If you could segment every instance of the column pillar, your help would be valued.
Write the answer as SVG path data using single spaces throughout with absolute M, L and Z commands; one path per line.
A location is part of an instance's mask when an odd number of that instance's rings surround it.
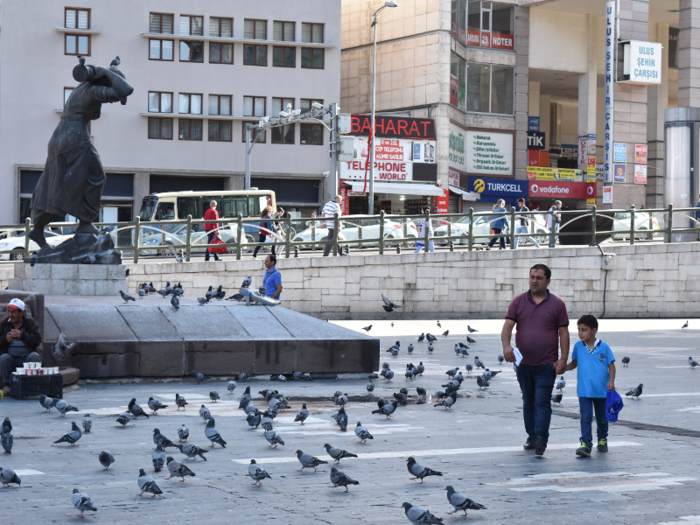
M 700 107 L 700 0 L 680 0 L 679 29 L 679 54 L 678 107 Z
M 516 133 L 515 166 L 515 179 L 526 179 L 527 175 L 528 156 L 527 147 L 528 114 L 529 108 L 528 96 L 529 82 L 529 47 L 530 9 L 525 7 L 515 7 L 515 51 L 516 55 L 515 82 L 514 88 L 515 92 L 515 129 Z
M 591 134 L 596 134 L 596 111 L 597 89 L 597 48 L 596 17 L 592 15 L 588 15 L 588 62 L 587 72 L 579 77 L 578 102 L 578 132 L 579 138 Z
M 664 112 L 668 105 L 668 54 L 669 28 L 668 24 L 650 24 L 649 40 L 663 44 L 662 53 L 662 61 L 661 84 L 648 86 L 648 124 L 647 128 L 648 148 L 648 166 L 646 196 L 646 205 L 650 208 L 662 208 L 664 204 Z

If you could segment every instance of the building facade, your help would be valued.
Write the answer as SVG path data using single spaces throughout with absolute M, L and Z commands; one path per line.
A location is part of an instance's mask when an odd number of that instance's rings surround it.
M 31 194 L 46 161 L 46 147 L 72 89 L 77 85 L 71 74 L 81 55 L 87 63 L 106 67 L 119 54 L 121 70 L 135 90 L 125 106 L 104 104 L 101 118 L 91 123 L 90 133 L 107 175 L 101 220 L 131 220 L 138 213 L 142 198 L 152 192 L 186 190 L 231 190 L 244 188 L 245 152 L 244 125 L 292 108 L 305 110 L 315 101 L 327 106 L 340 100 L 340 0 L 246 2 L 242 0 L 127 0 L 118 4 L 88 0 L 69 5 L 51 0 L 2 0 L 0 4 L 0 181 L 0 225 L 21 223 L 28 216 Z M 305 214 L 321 206 L 334 187 L 330 178 L 329 133 L 320 123 L 296 124 L 263 133 L 251 151 L 252 186 L 276 191 L 278 204 Z M 32 31 L 27 31 L 26 20 L 32 20 Z

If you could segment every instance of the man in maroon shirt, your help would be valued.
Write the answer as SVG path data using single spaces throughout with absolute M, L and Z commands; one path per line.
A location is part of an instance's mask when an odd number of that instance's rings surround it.
M 219 223 L 208 223 L 204 225 L 204 229 L 208 234 L 208 239 L 207 244 L 211 244 L 215 237 L 219 227 Z M 204 213 L 204 220 L 218 220 L 219 216 L 216 209 L 217 205 L 217 201 L 213 200 L 210 203 L 210 208 Z M 205 255 L 205 261 L 210 261 L 210 253 L 207 247 Z M 217 253 L 214 253 L 214 257 L 216 261 L 220 260 Z
M 551 271 L 545 264 L 536 264 L 530 270 L 528 292 L 518 295 L 509 306 L 501 335 L 504 357 L 507 362 L 515 362 L 516 358 L 511 342 L 513 328 L 517 325 L 516 340 L 516 347 L 522 355 L 522 361 L 516 368 L 516 375 L 522 391 L 524 424 L 528 437 L 524 447 L 527 450 L 535 449 L 537 455 L 543 455 L 547 445 L 551 415 L 551 397 L 557 373 L 564 373 L 569 353 L 569 320 L 566 307 L 563 301 L 548 291 L 551 278 Z M 561 347 L 561 358 L 558 354 Z

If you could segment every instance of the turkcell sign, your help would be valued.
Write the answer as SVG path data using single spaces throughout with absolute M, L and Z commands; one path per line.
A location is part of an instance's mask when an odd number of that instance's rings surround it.
M 603 177 L 605 185 L 613 183 L 613 165 L 612 161 L 613 147 L 613 119 L 614 103 L 613 99 L 614 81 L 613 75 L 614 67 L 614 52 L 615 38 L 614 34 L 616 1 L 607 1 L 605 9 L 605 55 L 604 100 L 604 140 L 603 163 Z
M 523 180 L 501 179 L 495 178 L 469 177 L 468 182 L 468 190 L 483 195 L 490 195 L 504 197 L 526 197 L 528 193 L 528 180 Z

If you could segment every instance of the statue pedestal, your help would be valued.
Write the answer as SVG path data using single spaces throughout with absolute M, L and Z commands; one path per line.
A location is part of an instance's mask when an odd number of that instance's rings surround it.
M 102 231 L 98 234 L 77 233 L 70 238 L 58 245 L 53 247 L 47 244 L 37 252 L 37 264 L 51 263 L 58 264 L 80 264 L 121 265 L 121 253 L 116 250 L 110 233 Z M 30 262 L 29 258 L 24 262 Z
M 87 264 L 43 264 L 37 263 L 33 268 L 30 264 L 20 263 L 14 263 L 14 278 L 9 280 L 9 289 L 51 295 L 104 296 L 118 296 L 119 289 L 126 292 L 127 288 L 126 269 L 123 265 Z

